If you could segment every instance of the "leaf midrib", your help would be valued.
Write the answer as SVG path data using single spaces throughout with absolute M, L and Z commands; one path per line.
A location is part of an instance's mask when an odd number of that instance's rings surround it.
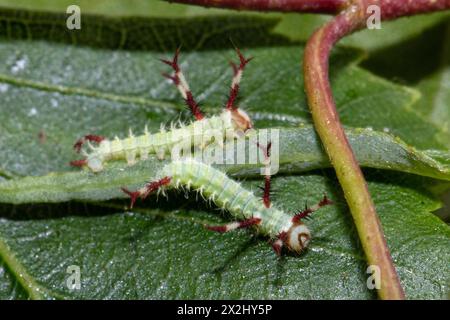
M 113 94 L 95 90 L 78 87 L 73 87 L 61 85 L 54 85 L 44 82 L 14 77 L 4 74 L 0 74 L 0 81 L 21 87 L 26 87 L 39 90 L 51 92 L 56 92 L 67 95 L 76 95 L 106 100 L 115 102 L 135 104 L 139 105 L 157 107 L 165 110 L 170 109 L 178 110 L 182 109 L 179 105 L 170 102 L 136 96 Z
M 63 298 L 63 297 L 45 287 L 43 287 L 35 281 L 35 279 L 29 274 L 27 270 L 19 261 L 6 243 L 3 239 L 4 237 L 0 234 L 0 258 L 14 277 L 14 278 L 27 293 L 29 297 L 34 300 L 42 300 L 47 298 L 50 296 Z

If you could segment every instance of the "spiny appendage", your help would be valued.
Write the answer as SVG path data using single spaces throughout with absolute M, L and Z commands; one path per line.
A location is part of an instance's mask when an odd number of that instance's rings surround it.
M 173 81 L 176 86 L 184 99 L 187 106 L 190 110 L 195 118 L 198 120 L 202 120 L 204 117 L 199 105 L 194 98 L 192 93 L 178 63 L 178 59 L 180 51 L 179 47 L 176 51 L 174 56 L 172 60 L 161 59 L 162 62 L 172 67 L 173 71 L 174 71 L 174 75 L 164 74 L 162 75 Z
M 246 59 L 238 48 L 235 48 L 239 58 L 239 66 L 230 61 L 231 67 L 232 65 L 234 75 L 232 81 L 228 98 L 227 102 L 224 109 L 230 111 L 232 116 L 233 121 L 237 129 L 242 130 L 245 134 L 245 132 L 253 127 L 253 125 L 247 113 L 242 110 L 237 106 L 236 102 L 238 97 L 240 86 L 240 82 L 242 78 L 243 72 L 248 62 L 254 58 L 252 57 Z
M 92 142 L 99 143 L 104 140 L 105 140 L 105 137 L 102 136 L 89 134 L 90 135 L 86 135 L 80 139 L 76 141 L 76 142 L 73 147 L 77 153 L 80 153 L 82 147 L 84 143 L 88 142 Z
M 261 218 L 251 217 L 253 218 L 250 218 L 245 220 L 232 222 L 224 225 L 205 225 L 205 226 L 208 230 L 215 231 L 221 233 L 223 233 L 242 228 L 247 228 L 261 223 Z
M 74 160 L 70 162 L 70 165 L 76 167 L 85 167 L 83 166 L 87 165 L 87 159 L 80 159 L 78 160 Z
M 142 188 L 136 191 L 131 191 L 126 188 L 123 187 L 121 188 L 123 192 L 130 196 L 131 199 L 130 208 L 134 208 L 133 207 L 135 203 L 138 198 L 144 199 L 149 195 L 155 191 L 159 190 L 162 187 L 167 185 L 171 183 L 172 178 L 167 176 L 158 180 L 152 181 L 148 183 Z
M 292 222 L 295 223 L 299 222 L 304 219 L 308 219 L 313 212 L 318 210 L 322 207 L 327 205 L 331 205 L 334 203 L 330 199 L 329 200 L 325 194 L 321 201 L 315 205 L 309 208 L 306 204 L 304 209 L 295 214 L 293 218 L 292 217 Z
M 226 109 L 231 110 L 235 110 L 238 108 L 235 103 L 238 96 L 239 90 L 239 86 L 242 76 L 244 70 L 247 63 L 253 59 L 253 57 L 246 59 L 238 48 L 235 48 L 239 58 L 239 65 L 234 64 L 236 63 L 230 62 L 233 69 L 234 74 L 231 85 L 228 100 L 226 104 Z
M 234 72 L 233 78 L 227 103 L 226 102 L 225 110 L 230 111 L 236 128 L 245 132 L 253 126 L 249 116 L 244 111 L 239 109 L 236 104 L 236 100 L 239 92 L 239 84 L 242 78 L 242 75 L 246 65 L 252 58 L 246 59 L 242 54 L 239 49 L 236 48 L 240 62 L 239 65 L 232 64 Z M 194 116 L 196 120 L 200 120 L 204 119 L 204 115 L 201 110 L 199 105 L 194 98 L 192 93 L 178 63 L 178 59 L 180 51 L 177 49 L 173 59 L 169 60 L 161 59 L 162 62 L 172 67 L 175 75 L 162 74 L 166 77 L 174 82 L 191 112 Z
M 279 256 L 281 255 L 281 251 L 283 246 L 287 239 L 287 232 L 285 232 L 283 231 L 278 234 L 276 238 L 277 239 L 272 242 L 272 247 L 276 254 Z
M 95 142 L 95 143 L 99 144 L 106 139 L 102 136 L 90 134 L 86 135 L 78 140 L 76 142 L 73 147 L 77 153 L 80 153 L 82 146 L 86 143 Z M 87 159 L 78 159 L 80 160 L 75 160 L 70 162 L 70 166 L 81 167 L 86 166 L 88 162 Z

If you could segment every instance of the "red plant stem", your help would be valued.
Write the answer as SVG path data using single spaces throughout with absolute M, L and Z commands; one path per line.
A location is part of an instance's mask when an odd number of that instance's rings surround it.
M 367 13 L 367 8 L 371 5 L 377 5 L 380 9 L 382 20 L 388 20 L 403 16 L 442 10 L 450 8 L 450 0 L 361 0 L 339 1 L 314 1 L 290 0 L 280 1 L 272 0 L 172 0 L 176 2 L 228 8 L 267 11 L 334 13 L 340 12 L 335 18 L 315 32 L 308 42 L 304 54 L 304 67 L 305 87 L 315 126 L 338 177 L 358 231 L 359 237 L 369 264 L 378 266 L 380 270 L 381 287 L 378 291 L 379 297 L 383 299 L 404 299 L 404 293 L 394 266 L 385 240 L 383 231 L 361 170 L 346 137 L 338 116 L 333 98 L 328 76 L 328 64 L 330 52 L 335 43 L 345 36 L 364 27 L 367 19 L 372 12 Z
M 450 6 L 450 0 L 378 0 L 374 1 L 342 0 L 166 0 L 164 1 L 209 7 L 226 8 L 238 10 L 272 11 L 285 12 L 319 13 L 328 14 L 335 14 L 340 12 L 352 5 L 364 2 L 378 5 L 381 9 L 382 16 L 382 20 L 388 20 L 403 16 L 407 16 L 424 13 L 448 9 Z
M 293 12 L 326 13 L 336 13 L 347 6 L 350 1 L 348 0 L 168 0 L 168 2 L 174 2 L 209 7 L 230 8 L 228 9 L 243 10 L 270 11 Z
M 381 11 L 381 16 L 382 20 L 389 20 L 404 16 L 408 16 L 443 10 L 450 9 L 450 0 L 380 0 L 376 1 L 366 1 L 372 4 L 376 4 L 380 7 Z
M 365 13 L 364 7 L 353 6 L 344 11 L 324 26 L 315 32 L 308 42 L 304 54 L 304 66 L 305 88 L 316 129 L 329 156 L 337 175 L 353 217 L 369 265 L 377 265 L 381 272 L 381 284 L 380 297 L 386 299 L 402 299 L 404 294 L 390 256 L 389 250 L 385 241 L 382 228 L 369 193 L 363 174 L 348 142 L 340 122 L 333 99 L 328 77 L 328 61 L 330 52 L 334 44 L 342 37 L 361 27 L 364 21 Z

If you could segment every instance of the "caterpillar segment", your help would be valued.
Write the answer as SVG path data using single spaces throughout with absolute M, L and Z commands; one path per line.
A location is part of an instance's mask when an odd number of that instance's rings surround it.
M 187 125 L 180 124 L 172 125 L 170 130 L 162 129 L 157 133 L 149 133 L 146 128 L 143 135 L 135 136 L 130 132 L 129 138 L 121 139 L 117 138 L 110 140 L 100 136 L 89 134 L 75 142 L 74 148 L 78 153 L 82 153 L 85 158 L 71 162 L 72 166 L 82 167 L 86 166 L 94 172 L 98 172 L 104 170 L 104 163 L 111 160 L 126 160 L 130 166 L 137 161 L 147 159 L 150 154 L 155 155 L 160 159 L 164 159 L 173 152 L 180 150 L 187 150 L 193 147 L 203 149 L 214 142 L 220 146 L 228 140 L 240 138 L 252 128 L 252 123 L 248 114 L 236 105 L 239 90 L 239 86 L 245 66 L 252 58 L 246 59 L 238 49 L 236 49 L 240 61 L 238 65 L 232 64 L 234 74 L 230 88 L 229 96 L 224 109 L 220 114 L 209 117 L 205 117 L 193 95 L 178 63 L 179 50 L 177 50 L 172 60 L 160 60 L 173 69 L 173 75 L 162 74 L 172 80 L 195 119 L 195 121 Z M 86 144 L 87 148 L 82 147 Z
M 260 233 L 271 238 L 273 250 L 279 255 L 284 247 L 291 251 L 299 253 L 308 246 L 312 235 L 303 220 L 313 212 L 324 206 L 332 203 L 326 196 L 316 205 L 292 215 L 265 203 L 251 192 L 247 190 L 239 183 L 231 179 L 224 173 L 210 166 L 190 158 L 172 162 L 163 167 L 159 177 L 136 191 L 130 191 L 126 188 L 121 189 L 130 196 L 132 206 L 138 198 L 144 199 L 153 192 L 163 192 L 167 188 L 177 189 L 182 188 L 196 190 L 206 199 L 214 203 L 220 208 L 229 212 L 237 220 L 228 224 L 215 226 L 204 226 L 210 230 L 223 233 L 241 228 L 253 227 Z

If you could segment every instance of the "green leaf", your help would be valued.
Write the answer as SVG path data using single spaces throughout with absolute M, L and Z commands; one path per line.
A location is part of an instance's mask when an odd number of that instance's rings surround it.
M 0 59 L 5 62 L 0 65 L 0 176 L 0 185 L 2 202 L 55 201 L 86 198 L 91 201 L 48 204 L 0 204 L 0 298 L 211 298 L 373 298 L 375 294 L 366 288 L 365 261 L 338 182 L 330 170 L 318 170 L 300 175 L 294 173 L 329 166 L 310 125 L 311 121 L 304 94 L 299 62 L 304 46 L 272 32 L 280 19 L 243 15 L 185 18 L 117 18 L 83 15 L 83 30 L 67 31 L 63 10 L 56 14 L 0 9 Z M 147 124 L 154 132 L 161 124 L 175 120 L 184 108 L 175 89 L 159 75 L 168 69 L 156 59 L 171 56 L 178 45 L 183 44 L 182 64 L 194 93 L 203 103 L 209 114 L 217 113 L 223 104 L 231 78 L 228 59 L 236 59 L 229 37 L 247 54 L 255 56 L 244 75 L 240 105 L 250 112 L 257 128 L 280 127 L 288 139 L 281 146 L 296 153 L 283 153 L 285 174 L 274 179 L 275 205 L 293 213 L 308 203 L 316 203 L 325 192 L 337 204 L 320 210 L 309 223 L 314 237 L 310 248 L 300 256 L 286 255 L 278 260 L 264 239 L 245 231 L 222 235 L 204 231 L 203 224 L 230 221 L 202 202 L 173 192 L 168 200 L 151 198 L 132 212 L 125 212 L 126 201 L 99 201 L 120 195 L 119 185 L 140 184 L 161 166 L 163 162 L 147 161 L 126 169 L 118 162 L 99 175 L 69 169 L 67 163 L 76 157 L 71 144 L 85 133 L 125 136 L 130 126 L 137 133 Z M 448 291 L 449 227 L 430 212 L 440 207 L 428 188 L 437 181 L 420 175 L 448 180 L 448 152 L 433 150 L 426 153 L 413 149 L 445 149 L 440 128 L 410 107 L 418 98 L 418 92 L 375 76 L 356 65 L 362 57 L 360 50 L 336 49 L 331 61 L 331 80 L 339 111 L 362 163 L 370 167 L 392 170 L 366 170 L 369 186 L 385 229 L 388 243 L 408 296 L 414 298 L 445 298 Z M 81 290 L 69 290 L 67 268 L 73 264 L 81 267 Z M 250 178 L 254 176 L 254 167 L 230 167 L 228 171 L 237 177 Z M 247 180 L 245 186 L 255 190 L 260 181 Z M 391 136 L 375 131 L 390 131 Z M 393 169 L 415 174 L 396 173 Z M 370 127 L 374 130 L 353 128 Z
M 416 112 L 429 121 L 441 131 L 437 138 L 448 148 L 450 147 L 450 97 L 449 93 L 450 65 L 450 51 L 449 47 L 450 39 L 450 15 L 447 11 L 429 16 L 435 18 L 434 24 L 427 25 L 424 30 L 416 29 L 416 33 L 400 42 L 385 47 L 375 52 L 363 65 L 378 74 L 415 87 L 420 93 L 420 97 L 410 108 Z M 411 22 L 418 19 L 410 19 Z M 409 53 L 406 57 L 405 52 Z

